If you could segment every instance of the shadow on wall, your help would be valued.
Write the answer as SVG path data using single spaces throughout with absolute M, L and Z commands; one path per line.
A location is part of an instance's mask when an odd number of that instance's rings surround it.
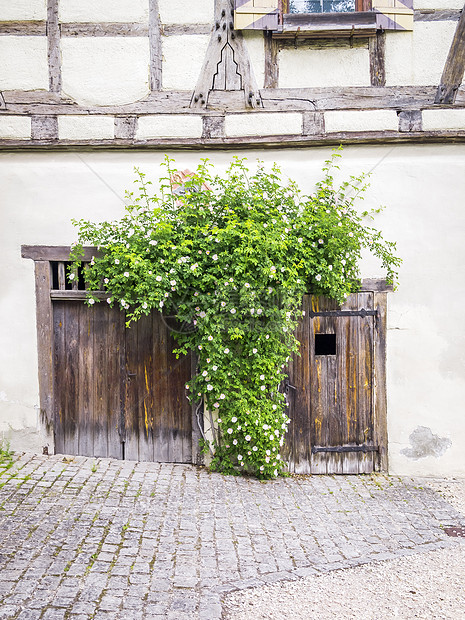
M 430 456 L 438 458 L 444 454 L 448 448 L 452 447 L 452 441 L 447 438 L 442 438 L 437 435 L 433 434 L 430 428 L 422 426 L 419 426 L 410 434 L 409 439 L 411 446 L 403 449 L 399 452 L 403 455 L 409 458 L 416 460 Z

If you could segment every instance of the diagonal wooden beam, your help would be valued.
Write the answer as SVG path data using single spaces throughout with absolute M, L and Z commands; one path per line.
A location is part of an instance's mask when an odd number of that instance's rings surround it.
M 437 91 L 435 101 L 436 104 L 454 104 L 458 89 L 462 82 L 465 70 L 465 5 L 458 23 L 446 61 L 440 84 Z

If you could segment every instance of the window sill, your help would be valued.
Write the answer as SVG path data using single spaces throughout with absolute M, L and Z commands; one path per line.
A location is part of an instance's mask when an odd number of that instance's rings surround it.
M 377 14 L 373 11 L 361 11 L 359 12 L 323 13 L 291 14 L 283 14 L 283 21 L 278 30 L 273 32 L 273 38 L 317 38 L 340 37 L 367 37 L 376 35 L 377 27 Z

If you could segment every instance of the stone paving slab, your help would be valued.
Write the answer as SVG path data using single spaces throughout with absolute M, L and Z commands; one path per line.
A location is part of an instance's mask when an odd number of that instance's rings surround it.
M 226 477 L 193 466 L 72 457 L 19 454 L 14 467 L 0 475 L 0 618 L 24 620 L 144 620 L 162 618 L 170 620 L 218 620 L 221 616 L 221 596 L 227 592 L 397 557 L 458 544 L 444 534 L 442 526 L 465 524 L 465 518 L 431 489 L 411 479 L 381 476 L 321 476 L 284 478 L 265 483 L 246 478 Z

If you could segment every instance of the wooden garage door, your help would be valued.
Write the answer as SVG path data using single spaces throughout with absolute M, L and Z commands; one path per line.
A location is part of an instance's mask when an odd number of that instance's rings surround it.
M 159 313 L 154 313 L 125 328 L 125 314 L 102 303 L 90 308 L 81 301 L 54 301 L 53 305 L 55 450 L 59 453 L 149 461 L 174 462 L 192 462 L 192 422 L 190 405 L 186 398 L 184 385 L 191 375 L 191 359 L 187 357 L 177 360 L 172 351 L 174 342 Z
M 375 329 L 378 311 L 374 309 L 374 292 L 365 292 L 351 295 L 341 309 L 333 300 L 319 297 L 306 296 L 304 300 L 305 316 L 298 329 L 297 338 L 301 343 L 300 356 L 294 356 L 289 368 L 289 380 L 287 389 L 291 422 L 288 432 L 285 451 L 290 464 L 290 470 L 299 473 L 369 473 L 379 468 L 379 445 L 375 430 L 375 399 L 374 388 L 375 366 Z

